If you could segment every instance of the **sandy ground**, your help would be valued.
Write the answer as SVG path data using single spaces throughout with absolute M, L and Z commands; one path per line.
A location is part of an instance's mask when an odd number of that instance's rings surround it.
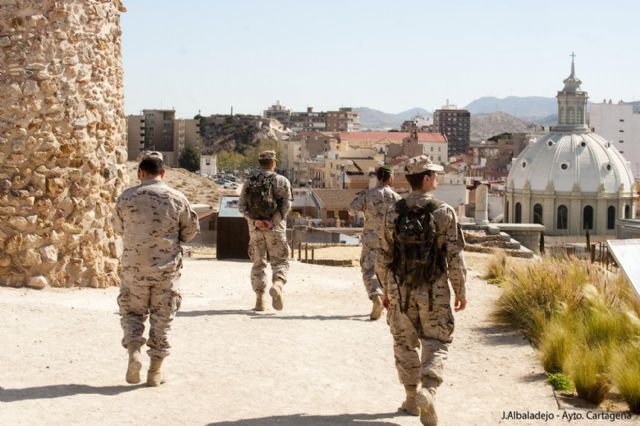
M 360 281 L 358 268 L 324 267 L 293 262 L 283 312 L 250 313 L 254 301 L 248 280 L 249 263 L 194 259 L 185 261 L 182 284 L 184 301 L 171 333 L 173 352 L 164 365 L 170 382 L 156 389 L 125 384 L 126 353 L 119 343 L 121 335 L 115 301 L 117 289 L 49 289 L 42 291 L 0 288 L 0 309 L 3 314 L 0 332 L 0 425 L 52 424 L 79 425 L 124 424 L 195 425 L 418 425 L 420 420 L 396 412 L 404 394 L 395 372 L 391 338 L 386 321 L 368 322 L 369 304 Z M 501 420 L 503 412 L 551 413 L 557 418 L 562 415 L 531 348 L 521 336 L 494 326 L 487 319 L 488 311 L 500 290 L 479 279 L 486 256 L 469 254 L 468 309 L 457 315 L 455 339 L 450 349 L 445 384 L 439 389 L 438 404 L 442 425 L 538 425 L 545 421 Z M 612 424 L 582 420 L 575 424 Z M 568 422 L 555 420 L 545 424 L 563 424 Z

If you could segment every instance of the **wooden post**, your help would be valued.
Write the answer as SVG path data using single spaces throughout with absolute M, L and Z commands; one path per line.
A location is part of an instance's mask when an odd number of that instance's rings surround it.
M 590 248 L 591 245 L 590 240 L 590 235 L 589 231 L 586 231 L 586 248 L 589 253 L 590 253 L 591 249 Z M 593 260 L 592 261 L 593 263 Z
M 308 259 L 308 243 L 305 243 L 305 261 L 309 260 Z
M 313 265 L 315 258 L 315 248 L 316 247 L 312 246 L 311 251 L 311 261 L 313 262 L 311 262 Z
M 298 246 L 298 261 L 301 261 L 301 255 L 302 245 L 302 241 L 299 241 Z

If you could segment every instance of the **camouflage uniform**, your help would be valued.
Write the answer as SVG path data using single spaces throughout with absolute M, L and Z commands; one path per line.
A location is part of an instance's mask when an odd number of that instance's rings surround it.
M 464 240 L 458 227 L 456 214 L 450 206 L 444 204 L 433 211 L 439 245 L 445 251 L 447 270 L 438 277 L 434 284 L 431 301 L 427 286 L 419 286 L 409 292 L 403 283 L 397 283 L 391 267 L 393 261 L 395 222 L 399 214 L 392 208 L 385 215 L 383 232 L 380 241 L 380 249 L 376 265 L 376 270 L 385 288 L 390 304 L 387 317 L 394 340 L 394 353 L 400 382 L 405 385 L 416 385 L 421 382 L 423 387 L 434 392 L 436 387 L 441 384 L 444 364 L 454 328 L 454 319 L 451 308 L 449 282 L 458 298 L 465 298 L 465 288 L 466 270 L 462 255 Z M 408 206 L 423 206 L 434 197 L 426 193 L 417 191 L 411 193 L 406 200 Z M 402 311 L 400 301 L 404 304 L 409 297 L 407 312 Z M 422 347 L 422 356 L 419 352 L 420 343 Z
M 378 280 L 375 274 L 375 265 L 379 236 L 385 213 L 389 207 L 401 198 L 390 186 L 381 184 L 371 189 L 360 192 L 352 202 L 350 206 L 350 212 L 353 216 L 358 212 L 364 212 L 365 216 L 365 221 L 362 236 L 362 248 L 360 260 L 360 264 L 364 285 L 369 298 L 382 294 L 382 289 Z
M 147 178 L 139 185 L 125 190 L 117 200 L 114 218 L 114 227 L 123 237 L 124 248 L 121 266 L 121 285 L 118 300 L 124 337 L 122 341 L 123 346 L 144 344 L 144 323 L 150 314 L 150 329 L 147 344 L 150 348 L 148 352 L 150 357 L 162 359 L 168 355 L 170 346 L 167 337 L 171 322 L 181 304 L 181 297 L 178 285 L 182 263 L 182 252 L 181 243 L 189 241 L 199 232 L 199 224 L 196 213 L 192 210 L 185 196 L 162 181 Z
M 253 263 L 251 274 L 251 282 L 253 290 L 257 293 L 264 292 L 267 286 L 268 280 L 265 270 L 268 260 L 271 265 L 272 273 L 272 283 L 279 282 L 283 285 L 286 283 L 289 266 L 290 249 L 287 241 L 286 230 L 286 217 L 291 208 L 291 203 L 293 199 L 291 185 L 288 179 L 272 171 L 263 170 L 258 172 L 266 176 L 276 175 L 274 193 L 278 209 L 272 219 L 273 227 L 267 231 L 261 231 L 256 228 L 255 221 L 249 215 L 246 196 L 247 184 L 243 186 L 238 204 L 239 210 L 245 217 L 247 221 L 250 235 L 249 250 L 249 256 Z

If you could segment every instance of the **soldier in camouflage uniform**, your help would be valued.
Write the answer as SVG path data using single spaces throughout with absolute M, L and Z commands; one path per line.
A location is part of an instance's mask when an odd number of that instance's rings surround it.
M 181 300 L 178 283 L 182 266 L 182 251 L 181 244 L 192 239 L 199 232 L 199 224 L 196 213 L 192 210 L 186 197 L 180 192 L 169 187 L 163 180 L 165 174 L 162 153 L 145 151 L 141 156 L 138 171 L 139 185 L 127 189 L 118 197 L 113 219 L 115 230 L 122 235 L 124 249 L 121 262 L 121 285 L 118 300 L 124 337 L 121 344 L 130 352 L 126 379 L 128 383 L 140 383 L 141 356 L 140 349 L 146 342 L 149 347 L 150 364 L 146 384 L 156 386 L 164 382 L 160 369 L 163 360 L 169 353 L 170 347 L 167 336 L 171 322 L 180 306 Z M 143 338 L 144 324 L 148 316 L 150 320 L 149 340 Z
M 397 242 L 397 220 L 400 214 L 397 207 L 389 210 L 385 216 L 376 269 L 388 296 L 388 321 L 394 341 L 394 353 L 400 381 L 405 386 L 406 398 L 401 407 L 411 415 L 420 415 L 422 424 L 432 426 L 438 424 L 434 405 L 436 389 L 443 381 L 442 373 L 454 327 L 454 319 L 451 307 L 449 281 L 455 294 L 454 309 L 461 312 L 466 306 L 465 289 L 466 271 L 462 255 L 464 238 L 458 225 L 456 214 L 451 207 L 434 199 L 429 193 L 437 187 L 436 172 L 442 171 L 442 166 L 434 164 L 424 155 L 409 160 L 405 169 L 412 191 L 406 200 L 406 206 L 422 208 L 428 204 L 433 206 L 432 215 L 436 245 L 442 258 L 442 271 L 431 276 L 432 287 L 421 285 L 410 287 L 402 282 L 397 282 L 394 266 L 394 246 Z M 420 383 L 423 387 L 418 391 Z
M 379 235 L 384 215 L 388 208 L 401 198 L 391 187 L 393 180 L 393 173 L 391 167 L 383 164 L 376 172 L 378 183 L 376 187 L 360 192 L 351 203 L 349 212 L 354 216 L 358 212 L 364 212 L 365 220 L 362 236 L 362 247 L 360 263 L 364 286 L 373 305 L 370 317 L 372 321 L 380 318 L 384 308 L 382 301 L 383 290 L 375 274 L 375 263 L 378 246 Z
M 272 285 L 268 292 L 272 298 L 272 305 L 275 310 L 283 310 L 282 292 L 287 279 L 287 274 L 289 267 L 290 248 L 287 241 L 286 230 L 286 217 L 290 211 L 293 198 L 290 181 L 275 172 L 276 162 L 276 151 L 264 151 L 259 154 L 259 162 L 262 170 L 244 182 L 239 201 L 239 210 L 246 218 L 250 234 L 249 255 L 253 263 L 251 274 L 251 283 L 256 296 L 255 311 L 264 311 L 264 293 L 268 284 L 268 279 L 265 271 L 268 260 L 271 265 L 272 273 Z M 255 216 L 255 206 L 251 206 L 251 198 L 250 193 L 252 179 L 268 179 L 273 183 L 267 197 L 271 197 L 275 201 L 273 212 L 268 218 Z

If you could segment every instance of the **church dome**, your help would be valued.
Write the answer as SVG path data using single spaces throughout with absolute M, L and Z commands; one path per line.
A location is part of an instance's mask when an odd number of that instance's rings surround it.
M 618 219 L 635 218 L 636 202 L 635 183 L 630 167 L 620 151 L 602 137 L 590 131 L 586 118 L 588 94 L 581 89 L 581 81 L 575 76 L 575 65 L 572 59 L 570 76 L 564 80 L 564 88 L 557 93 L 558 111 L 558 123 L 550 128 L 550 133 L 529 144 L 513 162 L 506 182 L 504 208 L 506 222 L 542 224 L 549 235 L 578 235 L 588 232 L 598 235 L 615 234 Z
M 524 190 L 528 183 L 528 190 L 537 191 L 553 190 L 564 192 L 578 191 L 583 192 L 627 193 L 633 190 L 634 179 L 629 166 L 619 151 L 602 137 L 594 133 L 586 132 L 582 133 L 554 133 L 546 135 L 528 146 L 513 163 L 507 181 L 507 187 Z

